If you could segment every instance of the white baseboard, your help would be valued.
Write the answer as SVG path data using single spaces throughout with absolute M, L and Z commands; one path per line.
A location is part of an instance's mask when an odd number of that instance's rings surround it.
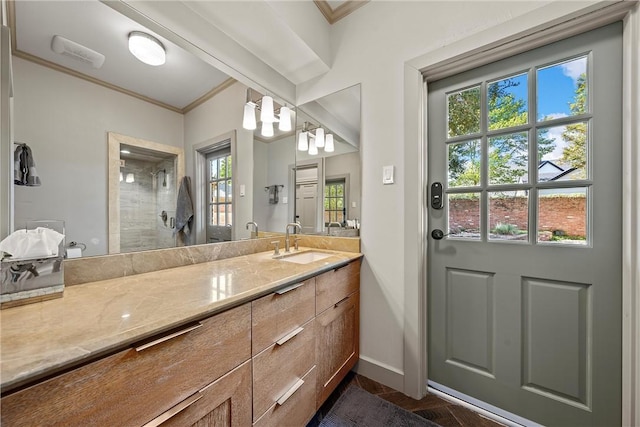
M 361 355 L 357 364 L 354 369 L 356 373 L 371 379 L 395 390 L 402 392 L 404 385 L 404 373 L 400 370 L 380 362 Z

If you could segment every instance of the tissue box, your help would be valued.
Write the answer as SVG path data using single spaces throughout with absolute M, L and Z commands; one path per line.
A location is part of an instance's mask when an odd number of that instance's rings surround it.
M 0 260 L 0 309 L 62 297 L 64 288 L 63 256 L 17 260 Z

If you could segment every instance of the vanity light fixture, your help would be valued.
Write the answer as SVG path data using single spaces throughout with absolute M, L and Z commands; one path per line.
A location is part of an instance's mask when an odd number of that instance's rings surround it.
M 291 122 L 291 112 L 290 108 L 286 106 L 282 106 L 280 109 L 279 125 L 278 128 L 280 131 L 287 132 L 291 131 L 292 127 Z
M 257 126 L 256 123 L 255 111 L 256 105 L 252 103 L 247 102 L 244 107 L 243 124 L 243 128 L 249 130 L 255 130 Z
M 330 133 L 325 136 L 325 146 L 324 148 L 325 152 L 333 152 L 335 148 L 334 147 L 334 138 L 333 134 L 330 134 Z
M 325 144 L 325 133 L 323 128 L 322 127 L 318 127 L 316 131 L 315 138 L 316 136 L 316 147 L 321 148 L 323 148 Z
M 298 140 L 298 151 L 306 151 L 309 149 L 308 138 L 308 132 L 304 130 L 299 133 Z
M 248 87 L 246 94 L 246 102 L 244 106 L 243 121 L 243 128 L 249 130 L 253 130 L 257 128 L 256 117 L 256 109 L 260 110 L 260 121 L 262 122 L 261 133 L 262 136 L 273 136 L 273 123 L 278 123 L 278 129 L 284 132 L 288 132 L 292 130 L 292 113 L 290 108 L 286 106 L 281 106 L 274 102 L 273 97 L 267 95 L 261 96 L 255 100 L 253 96 L 255 91 Z
M 273 137 L 274 135 L 274 130 L 273 123 L 271 122 L 262 122 L 261 131 L 261 135 L 264 137 Z
M 129 51 L 139 60 L 149 65 L 156 66 L 163 65 L 166 61 L 166 52 L 164 46 L 158 39 L 151 35 L 140 31 L 134 31 L 129 34 Z
M 316 138 L 312 137 L 311 137 L 309 141 L 309 147 L 308 154 L 311 155 L 316 155 L 318 154 L 318 150 L 316 144 Z

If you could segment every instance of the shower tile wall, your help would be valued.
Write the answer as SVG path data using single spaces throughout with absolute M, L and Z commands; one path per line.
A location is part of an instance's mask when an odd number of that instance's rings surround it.
M 152 162 L 128 159 L 121 170 L 123 178 L 120 182 L 120 218 L 121 252 L 128 252 L 153 249 L 166 248 L 175 246 L 175 240 L 171 226 L 171 218 L 175 216 L 176 194 L 174 168 L 172 159 L 160 162 Z M 166 226 L 160 215 L 164 209 L 167 213 L 167 219 Z M 166 187 L 162 185 L 164 181 L 164 173 L 157 170 L 167 170 Z M 134 182 L 126 182 L 128 174 L 133 174 Z

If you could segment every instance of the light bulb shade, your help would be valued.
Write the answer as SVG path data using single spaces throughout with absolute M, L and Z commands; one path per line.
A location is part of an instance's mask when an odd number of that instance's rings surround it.
M 318 154 L 318 150 L 316 144 L 316 139 L 314 138 L 310 138 L 309 145 L 308 155 L 316 155 Z
M 334 138 L 333 134 L 327 134 L 325 137 L 325 148 L 324 146 L 325 152 L 333 152 L 335 148 L 334 147 Z
M 278 129 L 285 132 L 291 131 L 292 127 L 291 122 L 291 111 L 288 107 L 284 106 L 280 108 L 280 117 Z
M 325 145 L 325 136 L 324 129 L 322 128 L 318 128 L 315 135 L 316 137 L 315 145 L 319 148 L 323 148 Z
M 274 110 L 273 105 L 273 97 L 266 95 L 262 97 L 261 114 L 260 119 L 262 122 L 271 123 L 275 122 Z
M 273 123 L 269 122 L 263 122 L 262 124 L 261 131 L 261 135 L 264 137 L 273 137 L 274 135 L 274 130 Z
M 299 151 L 306 151 L 309 149 L 308 140 L 308 132 L 304 132 L 302 130 L 299 134 L 298 139 L 298 145 L 297 147 Z
M 133 183 L 135 181 L 133 173 L 127 173 L 125 181 L 127 183 Z
M 129 34 L 129 50 L 139 60 L 149 65 L 156 66 L 164 64 L 166 60 L 166 55 L 164 47 L 160 41 L 151 35 L 138 31 L 134 31 Z
M 255 109 L 255 104 L 251 103 L 246 103 L 244 107 L 243 124 L 243 128 L 249 130 L 254 130 L 257 126 L 256 122 Z

